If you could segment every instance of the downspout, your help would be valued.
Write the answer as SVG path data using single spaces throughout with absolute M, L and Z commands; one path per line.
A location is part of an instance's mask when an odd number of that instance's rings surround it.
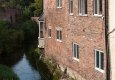
M 106 80 L 110 80 L 110 57 L 109 44 L 109 33 L 108 35 L 109 28 L 109 24 L 108 26 L 109 22 L 108 24 L 109 20 L 108 22 L 109 18 L 109 14 L 108 16 L 109 12 L 108 13 L 109 9 L 108 0 L 105 0 L 105 37 L 106 51 Z

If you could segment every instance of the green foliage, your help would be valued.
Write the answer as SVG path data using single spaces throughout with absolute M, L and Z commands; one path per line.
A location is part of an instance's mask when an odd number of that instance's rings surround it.
M 53 74 L 53 80 L 57 80 L 61 79 L 62 73 L 60 69 L 56 68 Z
M 34 4 L 33 2 L 30 6 L 34 8 L 35 8 L 34 13 L 35 16 L 38 16 L 42 13 L 43 9 L 43 0 L 34 0 Z
M 0 21 L 0 53 L 14 53 L 12 52 L 17 51 L 21 49 L 23 45 L 27 45 L 28 47 L 28 44 L 32 43 L 32 44 L 36 41 L 37 43 L 38 35 L 38 27 L 37 23 L 34 22 L 30 20 L 26 21 L 21 23 L 23 24 L 20 24 L 18 28 L 14 29 L 13 30 L 12 26 L 8 26 L 10 25 L 9 23 L 4 21 Z
M 2 7 L 9 8 L 16 8 L 20 9 L 26 6 L 27 6 L 25 0 L 4 0 L 3 4 L 2 2 Z M 29 2 L 28 1 L 28 3 L 29 3 Z
M 21 26 L 20 29 L 23 30 L 25 39 L 24 40 L 25 44 L 31 43 L 35 41 L 33 40 L 37 40 L 38 36 L 38 27 L 37 23 L 34 22 L 30 20 L 24 22 L 19 26 Z
M 7 66 L 1 65 L 0 66 L 0 80 L 19 80 L 19 79 L 15 73 L 9 68 Z
M 16 0 L 6 0 L 2 5 L 3 7 L 12 8 L 16 7 L 17 3 L 16 5 Z
M 22 7 L 23 13 L 24 18 L 25 17 L 36 16 L 40 16 L 42 14 L 43 8 L 43 0 L 34 0 L 34 2 L 30 2 L 28 6 L 24 6 Z
M 42 51 L 38 48 L 37 47 L 34 51 L 34 54 L 37 56 L 40 56 L 42 53 Z M 39 57 L 37 57 L 37 58 L 38 58 Z
M 3 53 L 14 53 L 12 52 L 20 50 L 22 45 L 21 46 L 23 39 L 23 33 L 24 32 L 10 29 L 5 30 L 5 29 L 1 31 L 0 36 L 0 52 Z
M 38 9 L 34 11 L 34 16 L 40 16 L 42 13 L 42 9 Z
M 24 18 L 25 17 L 36 16 L 40 16 L 43 10 L 43 0 L 5 0 L 4 2 L 0 4 L 0 7 L 9 8 L 13 8 L 20 9 L 23 13 Z
M 6 28 L 10 27 L 10 23 L 6 21 L 0 20 L 0 30 L 5 29 L 8 29 Z M 0 32 L 1 32 L 2 31 L 0 31 Z
M 10 25 L 9 27 L 10 24 L 9 23 L 4 21 L 0 21 L 0 53 L 14 53 L 12 52 L 17 51 L 21 49 L 22 45 L 21 45 L 24 39 L 23 32 L 24 31 L 20 30 L 12 29 Z
M 23 10 L 23 18 L 30 18 L 30 17 L 32 13 L 31 9 L 29 8 L 31 7 L 24 7 Z

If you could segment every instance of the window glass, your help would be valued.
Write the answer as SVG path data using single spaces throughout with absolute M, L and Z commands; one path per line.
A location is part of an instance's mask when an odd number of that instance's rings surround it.
M 96 67 L 99 68 L 99 51 L 96 51 Z

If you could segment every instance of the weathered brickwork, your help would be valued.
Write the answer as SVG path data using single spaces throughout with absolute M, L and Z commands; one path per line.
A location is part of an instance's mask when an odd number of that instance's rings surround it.
M 87 80 L 105 80 L 106 76 L 106 61 L 105 42 L 105 33 L 104 20 L 103 16 L 105 15 L 104 12 L 104 0 L 102 0 L 103 2 L 103 7 L 102 5 L 103 11 L 102 16 L 94 16 L 93 13 L 93 0 L 87 0 L 88 2 L 88 12 L 87 16 L 79 16 L 78 11 L 78 0 L 73 0 L 74 2 L 74 15 L 69 15 L 69 0 L 62 0 L 62 8 L 56 8 L 56 0 L 45 0 L 44 3 L 45 21 L 45 53 L 46 57 L 51 57 L 51 56 L 55 57 L 55 58 L 59 64 L 63 65 L 63 67 L 71 68 L 72 70 L 76 72 L 80 75 Z M 102 73 L 95 69 L 95 49 L 98 49 L 104 51 L 104 73 Z M 72 42 L 77 42 L 75 43 L 79 44 L 79 61 L 77 61 L 73 59 L 72 46 Z M 61 27 L 62 29 L 62 42 L 57 41 L 56 38 L 56 27 Z M 48 31 L 47 33 L 49 26 L 52 30 L 51 38 L 48 38 Z

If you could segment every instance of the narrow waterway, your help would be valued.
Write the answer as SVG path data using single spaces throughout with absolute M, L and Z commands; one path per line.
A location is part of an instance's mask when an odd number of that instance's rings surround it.
M 35 63 L 34 62 L 30 62 L 34 59 L 30 57 L 32 56 L 28 56 L 28 54 L 25 54 L 22 52 L 18 53 L 14 54 L 16 53 L 10 54 L 6 54 L 0 55 L 0 64 L 6 65 L 10 67 L 14 72 L 15 73 L 16 73 L 20 80 L 45 80 L 43 76 L 40 75 L 42 74 L 38 71 L 41 69 L 37 69 Z
M 21 60 L 13 66 L 12 65 L 12 70 L 17 74 L 20 79 L 21 80 L 42 80 L 40 75 L 38 71 L 35 71 L 37 70 L 33 68 L 29 62 L 25 54 L 24 54 Z

